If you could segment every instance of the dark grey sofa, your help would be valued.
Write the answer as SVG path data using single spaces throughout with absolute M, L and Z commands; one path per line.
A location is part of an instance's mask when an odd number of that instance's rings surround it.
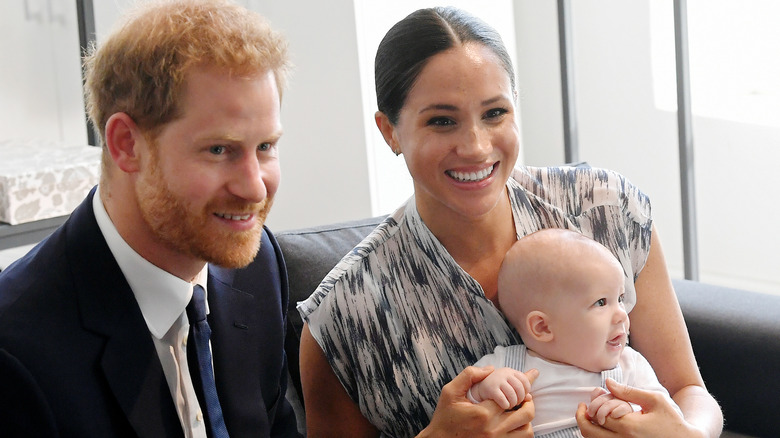
M 723 407 L 728 437 L 733 433 L 757 437 L 780 437 L 780 308 L 780 297 L 675 279 L 674 284 L 692 340 L 693 347 L 706 385 Z M 293 398 L 300 394 L 297 341 L 303 323 L 294 307 L 297 302 L 309 296 L 332 267 L 373 229 L 383 219 L 380 217 L 310 228 L 276 233 L 288 268 L 290 291 L 289 319 L 291 323 L 288 351 L 296 393 L 290 394 Z

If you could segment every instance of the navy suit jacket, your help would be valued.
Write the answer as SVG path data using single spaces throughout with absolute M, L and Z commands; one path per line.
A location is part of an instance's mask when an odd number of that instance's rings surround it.
M 92 208 L 93 191 L 57 231 L 0 274 L 0 436 L 127 437 L 183 437 L 183 433 L 152 338 L 129 286 L 98 228 Z M 256 260 L 245 269 L 233 270 L 209 266 L 208 288 L 215 380 L 230 437 L 298 436 L 294 412 L 286 399 L 287 367 L 284 345 L 288 293 L 286 272 L 280 249 L 271 233 L 266 228 Z

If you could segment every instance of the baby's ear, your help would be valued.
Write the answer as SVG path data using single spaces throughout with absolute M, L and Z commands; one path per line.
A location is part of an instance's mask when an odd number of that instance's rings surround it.
M 543 342 L 550 342 L 554 338 L 552 330 L 548 323 L 548 317 L 544 312 L 536 310 L 529 313 L 526 320 L 527 329 L 529 334 L 538 341 Z

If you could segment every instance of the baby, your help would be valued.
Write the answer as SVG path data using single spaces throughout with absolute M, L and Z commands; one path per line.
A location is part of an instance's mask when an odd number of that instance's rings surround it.
M 623 302 L 625 278 L 621 264 L 606 247 L 576 232 L 562 229 L 543 229 L 518 240 L 505 256 L 498 278 L 498 300 L 502 311 L 521 336 L 524 345 L 500 346 L 477 362 L 477 366 L 493 365 L 496 370 L 469 390 L 469 397 L 475 404 L 490 398 L 507 410 L 528 399 L 528 388 L 524 387 L 518 373 L 535 368 L 540 374 L 529 390 L 535 405 L 536 415 L 532 423 L 536 437 L 567 429 L 578 433 L 575 414 L 579 403 L 591 403 L 591 412 L 597 412 L 593 419 L 603 425 L 607 416 L 619 418 L 640 408 L 613 397 L 604 389 L 607 377 L 631 386 L 660 392 L 669 397 L 645 358 L 628 346 L 629 318 Z

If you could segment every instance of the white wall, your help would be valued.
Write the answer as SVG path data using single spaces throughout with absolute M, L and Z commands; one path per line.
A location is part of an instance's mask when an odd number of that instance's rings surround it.
M 361 97 L 355 18 L 352 0 L 333 0 L 326 2 L 275 2 L 251 0 L 248 6 L 266 16 L 273 26 L 288 38 L 295 68 L 290 85 L 284 96 L 282 112 L 284 135 L 280 144 L 282 183 L 268 223 L 275 230 L 294 228 L 371 216 L 371 204 L 363 119 L 363 102 Z
M 0 52 L 3 61 L 0 70 L 0 140 L 30 140 L 61 141 L 72 144 L 86 144 L 87 140 L 83 102 L 81 95 L 81 71 L 79 59 L 79 39 L 75 4 L 54 1 L 50 2 L 13 0 L 3 2 L 0 18 Z

